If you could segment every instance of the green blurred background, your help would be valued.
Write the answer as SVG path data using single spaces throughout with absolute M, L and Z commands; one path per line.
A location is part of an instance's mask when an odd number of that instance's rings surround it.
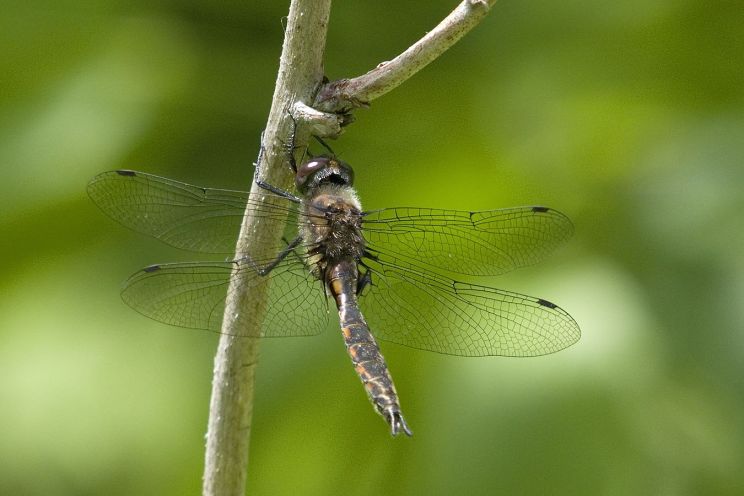
M 488 283 L 556 301 L 577 319 L 584 333 L 580 343 L 556 355 L 530 359 L 448 357 L 382 344 L 415 437 L 391 440 L 385 423 L 371 410 L 335 329 L 318 338 L 265 341 L 261 347 L 249 472 L 250 495 L 340 494 L 433 495 L 443 494 L 704 495 L 744 494 L 744 128 L 744 11 L 740 1 L 561 1 L 500 2 L 484 23 L 436 62 L 363 112 L 333 149 L 356 168 L 360 194 L 367 208 L 413 205 L 476 209 L 545 203 L 570 215 L 576 226 L 575 238 L 546 262 Z M 273 89 L 288 2 L 97 2 L 5 2 L 0 25 L 0 181 L 0 264 L 0 495 L 176 495 L 199 494 L 215 335 L 164 326 L 132 312 L 118 297 L 120 282 L 149 263 L 203 259 L 204 255 L 180 252 L 124 229 L 100 213 L 84 194 L 87 180 L 105 169 L 132 168 L 207 186 L 247 189 Z M 448 13 L 456 1 L 352 2 L 336 2 L 331 16 L 326 67 L 330 79 L 358 75 L 402 51 Z

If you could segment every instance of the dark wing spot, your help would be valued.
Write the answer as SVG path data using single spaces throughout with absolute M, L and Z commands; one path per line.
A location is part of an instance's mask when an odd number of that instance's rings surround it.
M 117 174 L 124 176 L 135 176 L 136 174 L 136 172 L 135 171 L 127 170 L 116 170 Z
M 543 299 L 537 299 L 537 302 L 538 304 L 552 309 L 557 308 L 557 305 L 553 304 L 553 303 Z
M 143 272 L 149 273 L 157 271 L 161 269 L 161 266 L 156 264 L 157 265 L 152 265 L 147 267 L 143 269 Z
M 535 212 L 546 212 L 550 210 L 548 207 L 538 206 L 534 206 L 536 207 L 532 207 L 532 211 Z

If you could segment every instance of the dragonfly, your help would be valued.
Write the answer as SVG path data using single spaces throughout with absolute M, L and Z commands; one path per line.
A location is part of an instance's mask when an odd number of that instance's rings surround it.
M 476 283 L 478 278 L 498 275 L 539 262 L 573 234 L 573 225 L 567 216 L 549 207 L 529 206 L 480 211 L 401 207 L 364 211 L 354 188 L 354 169 L 333 154 L 315 156 L 299 165 L 290 158 L 298 196 L 255 179 L 261 189 L 259 194 L 223 189 L 204 188 L 142 172 L 119 170 L 102 173 L 88 182 L 88 195 L 105 214 L 127 227 L 178 248 L 205 253 L 233 253 L 245 210 L 262 219 L 283 219 L 286 223 L 285 233 L 268 258 L 245 256 L 229 260 L 151 265 L 133 274 L 124 284 L 121 295 L 125 303 L 151 319 L 171 325 L 220 332 L 231 280 L 236 277 L 249 288 L 269 282 L 265 315 L 240 312 L 232 316 L 247 337 L 281 337 L 317 335 L 327 327 L 331 314 L 329 301 L 334 301 L 346 350 L 375 410 L 387 421 L 392 435 L 413 434 L 402 414 L 399 397 L 377 339 L 421 350 L 452 355 L 530 357 L 558 352 L 580 340 L 580 327 L 566 311 L 550 301 Z

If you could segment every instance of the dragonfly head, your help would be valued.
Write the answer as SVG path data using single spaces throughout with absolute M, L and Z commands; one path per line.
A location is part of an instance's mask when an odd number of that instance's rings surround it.
M 347 163 L 333 157 L 321 156 L 317 156 L 302 164 L 298 168 L 295 177 L 295 184 L 298 190 L 304 194 L 324 184 L 335 184 L 349 186 L 353 186 L 354 174 L 352 169 Z

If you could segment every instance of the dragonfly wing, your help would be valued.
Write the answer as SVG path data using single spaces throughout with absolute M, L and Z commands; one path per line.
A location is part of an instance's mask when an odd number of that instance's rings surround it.
M 459 282 L 402 262 L 379 260 L 363 262 L 369 268 L 372 282 L 365 287 L 360 297 L 360 306 L 370 322 L 374 334 L 381 339 L 418 349 L 462 356 L 486 356 L 493 355 L 522 357 L 543 355 L 559 351 L 578 341 L 581 331 L 571 316 L 559 307 L 545 300 L 489 287 Z
M 154 237 L 172 246 L 186 250 L 213 253 L 233 253 L 246 206 L 250 205 L 257 216 L 286 220 L 288 212 L 296 211 L 294 204 L 270 194 L 253 196 L 245 192 L 219 189 L 204 188 L 141 172 L 120 170 L 102 173 L 91 180 L 87 187 L 88 194 L 100 209 L 110 217 L 131 229 Z M 265 198 L 270 198 L 272 202 L 265 202 Z
M 242 335 L 256 337 L 304 336 L 319 334 L 325 327 L 329 316 L 328 308 L 321 283 L 312 277 L 303 264 L 297 262 L 297 258 L 292 253 L 266 276 L 258 274 L 254 264 L 243 261 L 177 263 L 150 266 L 136 273 L 126 282 L 122 292 L 122 299 L 130 306 L 142 314 L 159 322 L 182 327 L 204 329 L 220 332 L 226 298 L 232 278 L 238 277 L 248 290 L 269 283 L 266 311 L 262 322 L 256 323 L 256 314 L 249 311 L 239 311 L 235 317 L 239 329 L 261 329 L 257 336 L 248 331 Z
M 417 265 L 422 265 L 451 273 L 477 276 L 498 275 L 516 268 L 536 264 L 573 234 L 572 222 L 563 214 L 547 207 L 518 207 L 512 208 L 474 212 L 420 208 L 393 208 L 365 213 L 363 220 L 364 234 L 369 252 L 374 255 L 382 251 L 400 260 Z

